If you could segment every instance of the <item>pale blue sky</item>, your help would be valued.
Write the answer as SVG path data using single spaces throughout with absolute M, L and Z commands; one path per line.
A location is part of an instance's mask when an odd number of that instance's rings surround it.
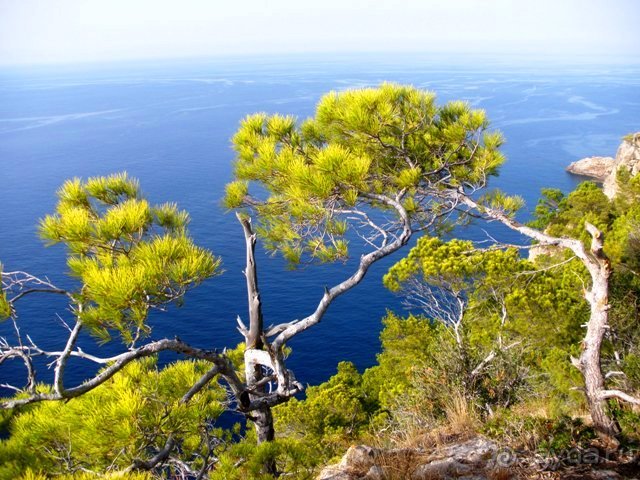
M 439 52 L 540 55 L 561 55 L 638 57 L 640 53 L 640 0 L 319 0 L 312 2 L 299 0 L 0 0 L 0 64 L 59 63 L 245 54 L 271 54 L 312 52 Z

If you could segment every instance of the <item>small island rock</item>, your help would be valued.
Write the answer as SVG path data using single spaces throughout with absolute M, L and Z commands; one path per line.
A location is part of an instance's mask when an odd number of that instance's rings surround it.
M 567 171 L 573 174 L 590 177 L 602 182 L 611 174 L 615 165 L 615 159 L 612 157 L 603 157 L 596 156 L 585 158 L 572 163 L 567 167 Z

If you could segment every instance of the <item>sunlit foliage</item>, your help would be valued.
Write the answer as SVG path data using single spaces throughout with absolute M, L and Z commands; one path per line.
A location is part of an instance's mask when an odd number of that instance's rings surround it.
M 349 223 L 344 220 L 352 209 L 390 208 L 378 196 L 400 197 L 415 226 L 434 221 L 443 205 L 430 194 L 464 184 L 484 186 L 488 176 L 495 174 L 504 159 L 498 148 L 502 142 L 501 134 L 487 131 L 488 122 L 484 111 L 472 108 L 464 102 L 451 102 L 438 107 L 434 94 L 408 86 L 384 83 L 381 87 L 329 93 L 320 100 L 314 117 L 301 122 L 290 116 L 255 114 L 244 119 L 233 140 L 236 152 L 235 181 L 227 186 L 225 204 L 230 208 L 249 207 L 255 210 L 261 222 L 260 234 L 270 249 L 279 251 L 294 265 L 306 257 L 323 262 L 346 258 L 348 247 L 345 236 Z M 260 184 L 266 193 L 252 187 L 253 183 Z
M 182 453 L 186 459 L 206 451 L 205 435 L 224 437 L 223 431 L 215 428 L 215 421 L 225 409 L 226 393 L 215 381 L 210 388 L 202 390 L 187 404 L 181 404 L 180 399 L 209 367 L 205 362 L 181 361 L 158 370 L 154 357 L 130 363 L 125 369 L 91 392 L 67 402 L 46 402 L 29 407 L 9 420 L 9 439 L 0 441 L 0 479 L 15 479 L 29 467 L 47 474 L 47 478 L 53 475 L 68 474 L 85 471 L 118 471 L 130 467 L 135 459 L 146 459 L 162 448 L 170 434 L 176 437 Z
M 174 301 L 180 302 L 187 290 L 220 271 L 220 261 L 206 250 L 195 245 L 189 237 L 186 228 L 190 217 L 174 204 L 150 205 L 141 195 L 138 182 L 124 173 L 103 177 L 94 177 L 84 182 L 77 178 L 66 182 L 59 190 L 56 213 L 46 216 L 40 223 L 40 235 L 51 244 L 64 243 L 69 249 L 68 264 L 71 274 L 80 280 L 81 286 L 74 296 L 79 316 L 84 326 L 103 341 L 108 341 L 115 330 L 127 344 L 151 330 L 146 322 L 150 309 L 163 307 Z

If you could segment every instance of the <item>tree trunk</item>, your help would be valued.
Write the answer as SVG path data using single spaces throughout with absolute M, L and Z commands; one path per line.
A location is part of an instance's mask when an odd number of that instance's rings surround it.
M 275 437 L 273 418 L 271 407 L 264 406 L 250 413 L 250 418 L 254 425 L 258 444 L 273 441 Z M 262 367 L 256 364 L 246 364 L 246 380 L 249 390 L 253 390 L 256 394 L 249 394 L 252 401 L 260 397 L 260 393 L 264 393 L 264 386 L 260 386 L 256 387 L 257 382 L 263 378 L 262 371 Z M 277 466 L 274 458 L 268 458 L 263 465 L 263 472 L 269 474 L 277 476 Z
M 257 269 L 255 261 L 255 252 L 256 236 L 251 227 L 250 218 L 237 215 L 243 228 L 246 245 L 246 268 L 244 273 L 246 277 L 249 315 L 249 328 L 245 335 L 246 349 L 262 350 L 264 346 L 263 337 L 263 320 L 257 275 Z M 254 423 L 258 444 L 273 441 L 275 436 L 272 411 L 270 406 L 264 406 L 252 412 L 250 418 Z M 265 385 L 259 383 L 264 379 L 263 367 L 256 363 L 245 361 L 245 371 L 247 387 L 250 393 L 249 397 L 251 401 L 258 400 L 265 392 Z M 271 458 L 266 460 L 263 466 L 264 473 L 277 475 L 275 459 Z
M 602 251 L 602 241 L 600 237 L 592 233 L 594 239 L 591 250 L 599 268 L 591 270 L 593 283 L 590 290 L 585 294 L 590 304 L 591 311 L 586 333 L 583 343 L 583 350 L 576 365 L 582 372 L 585 384 L 585 392 L 594 427 L 600 437 L 609 448 L 616 448 L 620 445 L 617 438 L 620 433 L 618 425 L 609 414 L 607 407 L 607 400 L 602 396 L 605 389 L 604 377 L 602 373 L 600 355 L 602 342 L 608 327 L 608 311 L 609 307 L 608 294 L 610 271 L 609 262 Z
M 585 393 L 594 428 L 607 447 L 618 448 L 620 429 L 616 422 L 610 415 L 607 408 L 607 398 L 616 397 L 632 403 L 640 404 L 640 400 L 618 391 L 606 389 L 602 371 L 600 354 L 602 342 L 608 329 L 609 291 L 609 283 L 611 272 L 610 262 L 603 250 L 604 240 L 602 232 L 586 221 L 585 228 L 591 236 L 592 240 L 589 250 L 585 249 L 580 240 L 564 237 L 555 237 L 521 224 L 502 212 L 485 206 L 481 206 L 464 194 L 458 197 L 464 204 L 539 242 L 544 245 L 555 245 L 569 249 L 580 259 L 589 272 L 592 282 L 591 288 L 585 291 L 585 298 L 589 303 L 591 311 L 583 344 L 583 349 L 579 359 L 572 359 L 572 363 L 581 371 L 585 384 Z

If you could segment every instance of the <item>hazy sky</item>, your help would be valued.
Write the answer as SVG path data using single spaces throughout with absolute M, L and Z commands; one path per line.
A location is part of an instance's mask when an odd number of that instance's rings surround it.
M 316 0 L 312 2 L 295 0 L 0 0 L 0 64 L 75 62 L 238 54 L 321 52 L 445 52 L 482 53 L 630 56 L 637 57 L 640 53 L 640 0 Z

